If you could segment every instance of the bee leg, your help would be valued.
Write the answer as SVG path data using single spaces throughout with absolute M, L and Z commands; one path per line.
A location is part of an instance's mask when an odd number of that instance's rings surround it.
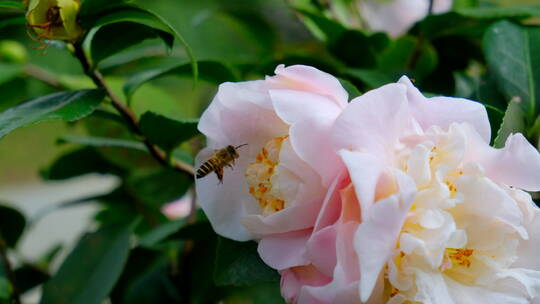
M 218 184 L 223 184 L 223 173 L 224 173 L 223 169 L 219 169 L 221 170 L 216 170 L 215 172 L 218 178 L 219 182 Z
M 231 170 L 234 170 L 235 160 L 233 159 L 227 166 L 231 168 Z

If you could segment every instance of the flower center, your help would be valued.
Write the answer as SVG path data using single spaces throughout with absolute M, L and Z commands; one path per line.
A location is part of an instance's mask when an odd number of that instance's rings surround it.
M 256 157 L 256 161 L 248 165 L 245 174 L 246 180 L 249 186 L 249 192 L 257 201 L 261 209 L 263 215 L 269 215 L 279 211 L 285 208 L 285 202 L 273 187 L 272 179 L 276 174 L 277 170 L 276 169 L 279 163 L 279 154 L 284 140 L 288 138 L 288 136 L 283 136 L 281 137 L 277 137 L 266 143 Z
M 474 249 L 466 249 L 446 248 L 445 252 L 445 256 L 442 264 L 440 267 L 441 271 L 444 271 L 453 267 L 457 267 L 462 266 L 470 269 L 471 263 L 471 258 L 474 252 Z

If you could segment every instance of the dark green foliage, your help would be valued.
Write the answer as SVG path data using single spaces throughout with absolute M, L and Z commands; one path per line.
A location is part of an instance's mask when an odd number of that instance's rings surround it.
M 43 296 L 40 303 L 44 304 L 48 303 L 97 304 L 101 303 L 109 293 L 118 279 L 128 258 L 130 239 L 135 223 L 127 225 L 105 226 L 96 232 L 85 235 L 66 259 L 56 274 L 44 285 Z
M 161 77 L 170 76 L 190 76 L 192 73 L 192 68 L 190 64 L 184 63 L 166 63 L 159 66 L 134 75 L 127 80 L 124 86 L 124 93 L 129 100 L 132 97 L 136 90 L 145 83 Z M 224 82 L 237 80 L 237 78 L 231 69 L 225 65 L 219 62 L 209 61 L 198 61 L 199 73 L 199 78 L 206 81 L 217 84 Z
M 175 200 L 184 195 L 194 180 L 181 173 L 170 169 L 156 169 L 158 170 L 139 171 L 135 172 L 127 178 L 127 189 L 143 202 L 155 207 L 159 207 L 164 204 Z
M 536 68 L 540 63 L 540 29 L 536 28 L 526 28 L 506 21 L 502 21 L 493 25 L 486 33 L 484 40 L 484 47 L 489 68 L 492 72 L 500 90 L 508 100 L 513 100 L 519 103 L 529 120 L 533 120 L 538 112 L 540 107 L 540 93 L 538 89 L 540 86 L 540 72 Z
M 90 173 L 104 173 L 121 174 L 123 170 L 106 161 L 99 152 L 92 148 L 82 148 L 65 154 L 59 157 L 49 168 L 45 169 L 41 172 L 43 178 L 54 180 L 60 180 L 78 176 Z
M 0 138 L 4 137 L 8 133 L 20 127 L 43 121 L 52 120 L 74 121 L 82 118 L 92 113 L 99 105 L 103 99 L 105 94 L 102 90 L 80 90 L 82 91 L 61 92 L 41 97 L 27 102 L 21 105 L 9 109 L 0 114 Z
M 11 207 L 4 205 L 0 205 L 0 233 L 1 241 L 9 247 L 15 247 L 19 239 L 23 233 L 26 225 L 26 221 L 24 216 L 17 210 Z
M 177 303 L 180 297 L 173 281 L 173 270 L 170 266 L 168 257 L 159 251 L 141 248 L 137 248 L 132 250 L 125 269 L 111 294 L 111 299 L 113 303 L 123 303 L 127 304 L 146 303 Z
M 220 237 L 218 241 L 216 263 L 214 273 L 214 281 L 219 286 L 226 286 L 230 285 L 237 286 L 245 286 L 276 281 L 279 281 L 279 274 L 274 270 L 268 267 L 260 258 L 257 251 L 257 243 L 253 242 L 237 242 Z
M 145 112 L 141 118 L 140 122 L 140 126 L 143 134 L 152 142 L 163 148 L 164 150 L 168 151 L 172 150 L 183 142 L 198 134 L 197 126 L 198 120 L 176 120 L 151 112 Z
M 41 269 L 33 265 L 24 265 L 14 270 L 15 281 L 17 282 L 17 286 L 19 290 L 19 292 L 23 293 L 33 288 L 42 284 L 50 278 L 48 273 Z

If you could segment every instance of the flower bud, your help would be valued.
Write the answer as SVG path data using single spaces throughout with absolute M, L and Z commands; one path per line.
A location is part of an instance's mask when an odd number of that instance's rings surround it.
M 80 8 L 80 0 L 30 0 L 26 16 L 29 28 L 37 35 L 37 40 L 62 40 L 72 42 L 76 41 L 82 35 L 82 29 L 77 22 L 77 18 Z
M 14 63 L 18 64 L 27 62 L 28 57 L 26 49 L 19 42 L 12 40 L 2 40 L 0 43 L 0 62 L 10 63 Z

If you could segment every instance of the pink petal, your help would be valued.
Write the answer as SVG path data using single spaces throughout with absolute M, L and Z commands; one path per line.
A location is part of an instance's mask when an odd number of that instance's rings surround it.
M 185 217 L 189 215 L 191 211 L 191 206 L 192 200 L 189 195 L 186 195 L 176 201 L 174 201 L 165 205 L 161 208 L 161 212 L 169 219 L 177 219 Z
M 322 202 L 319 199 L 311 201 L 305 201 L 293 206 L 288 207 L 282 210 L 267 216 L 263 216 L 258 214 L 253 214 L 245 215 L 241 220 L 242 225 L 245 227 L 255 235 L 262 236 L 277 233 L 282 233 L 309 228 L 314 226 Z M 257 204 L 254 200 L 254 204 L 257 205 Z M 304 186 L 300 186 L 302 189 Z
M 248 143 L 248 149 L 256 148 L 258 150 L 269 140 L 278 136 L 282 136 L 288 133 L 288 126 L 279 119 L 271 107 L 271 102 L 267 91 L 263 91 L 263 81 L 254 81 L 253 82 L 225 83 L 220 86 L 217 95 L 209 106 L 202 115 L 198 127 L 201 132 L 206 135 L 212 148 L 220 149 L 228 145 L 237 145 Z
M 339 170 L 341 165 L 339 158 L 334 151 L 331 142 L 331 129 L 336 119 L 342 111 L 341 107 L 337 105 L 329 98 L 309 92 L 286 90 L 271 90 L 270 95 L 274 104 L 276 111 L 280 118 L 291 126 L 289 131 L 291 143 L 298 155 L 318 172 L 321 176 L 323 180 L 323 185 L 328 186 Z
M 313 265 L 326 275 L 331 276 L 337 263 L 336 246 L 337 230 L 335 226 L 329 226 L 313 233 L 306 245 L 306 255 Z
M 354 99 L 337 119 L 332 132 L 334 145 L 336 150 L 342 149 L 366 152 L 380 157 L 381 159 L 390 161 L 393 157 L 394 146 L 397 142 L 401 134 L 407 130 L 410 125 L 410 114 L 407 106 L 406 87 L 400 84 L 390 84 L 368 92 L 361 96 Z
M 413 180 L 399 170 L 395 170 L 394 175 L 396 179 L 399 189 L 398 193 L 378 202 L 371 207 L 368 214 L 360 225 L 355 236 L 355 246 L 360 266 L 360 293 L 362 301 L 367 301 L 371 295 L 380 273 L 395 247 L 402 226 L 408 211 L 413 202 L 415 195 L 416 187 Z
M 383 165 L 380 159 L 371 154 L 356 152 L 352 152 L 345 150 L 340 150 L 339 153 L 347 167 L 352 181 L 355 187 L 357 197 L 360 203 L 362 216 L 365 216 L 369 214 L 369 209 L 373 204 L 375 197 L 376 187 L 383 170 Z
M 340 194 L 339 190 L 350 184 L 350 180 L 347 173 L 345 171 L 347 170 L 342 170 L 342 172 L 337 176 L 329 187 L 322 206 L 318 216 L 314 227 L 314 231 L 317 231 L 331 225 L 337 221 L 340 215 L 341 211 Z
M 345 107 L 348 101 L 348 93 L 342 86 L 338 79 L 327 73 L 321 71 L 313 67 L 302 65 L 295 65 L 287 67 L 283 65 L 278 65 L 275 71 L 276 77 L 267 77 L 266 81 L 271 89 L 289 89 L 309 92 L 325 96 L 331 99 L 335 104 L 341 108 Z
M 471 161 L 479 163 L 485 171 L 486 176 L 496 182 L 512 186 L 529 191 L 540 191 L 540 154 L 525 138 L 522 134 L 514 134 L 509 136 L 506 141 L 505 147 L 501 149 L 496 149 L 483 142 L 473 130 L 468 131 L 467 153 L 466 158 Z
M 219 184 L 218 180 L 214 173 L 200 179 L 196 179 L 196 191 L 199 202 L 205 213 L 209 219 L 216 233 L 228 238 L 239 241 L 251 240 L 254 236 L 249 232 L 245 228 L 239 221 L 246 215 L 248 211 L 245 206 L 250 205 L 256 206 L 257 204 L 254 198 L 250 195 L 244 175 L 245 167 L 250 161 L 248 158 L 241 155 L 236 162 L 235 170 L 225 169 L 224 175 L 223 184 Z M 208 159 L 215 152 L 211 149 L 205 148 L 197 155 L 196 164 L 198 167 L 204 161 Z
M 306 248 L 306 244 L 311 234 L 311 229 L 279 234 L 277 234 L 265 237 L 260 240 L 258 248 L 258 252 L 262 260 L 271 267 L 278 270 L 282 270 L 287 268 L 309 264 L 309 260 L 305 258 Z
M 411 113 L 425 131 L 432 126 L 437 126 L 447 130 L 452 123 L 466 122 L 472 125 L 482 137 L 486 143 L 489 143 L 491 135 L 491 130 L 489 121 L 485 107 L 480 103 L 461 98 L 441 97 L 426 98 L 421 93 L 411 82 L 405 75 L 398 82 L 407 86 L 407 94 Z
M 303 290 L 310 287 L 316 287 L 325 285 L 330 282 L 331 278 L 324 275 L 311 265 L 306 266 L 301 266 L 288 269 L 281 272 L 282 276 L 281 285 L 283 297 L 287 300 L 288 303 L 295 303 L 299 304 L 306 303 L 314 304 L 319 303 L 327 303 L 320 299 L 314 298 L 310 298 L 309 300 L 301 299 L 302 297 Z

